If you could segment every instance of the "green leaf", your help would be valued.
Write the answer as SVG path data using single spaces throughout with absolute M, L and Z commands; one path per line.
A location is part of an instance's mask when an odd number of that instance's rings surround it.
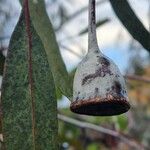
M 117 122 L 119 126 L 120 130 L 124 130 L 127 129 L 128 125 L 128 120 L 127 116 L 123 115 L 121 115 L 117 116 L 117 119 L 118 117 Z
M 66 96 L 71 100 L 72 98 L 72 84 L 71 84 L 69 76 L 64 63 L 62 59 L 56 39 L 54 31 L 51 23 L 46 12 L 44 1 L 40 0 L 35 1 L 31 0 L 32 1 L 29 1 L 31 19 L 32 19 L 34 27 L 41 39 L 45 49 L 47 55 L 48 61 L 51 67 L 51 69 L 54 79 L 56 87 L 60 89 L 62 93 Z
M 56 92 L 57 100 L 61 100 L 63 96 L 61 92 L 58 88 L 56 88 Z
M 22 13 L 11 39 L 8 54 L 6 61 L 6 66 L 2 86 L 2 97 L 1 102 L 3 110 L 3 120 L 2 120 L 4 140 L 3 148 L 9 150 L 58 150 L 58 137 L 57 133 L 58 128 L 57 121 L 57 108 L 56 103 L 55 88 L 52 75 L 43 46 L 40 39 L 36 33 L 32 25 L 31 24 L 32 44 L 32 68 L 33 72 L 32 77 L 33 81 L 32 98 L 31 96 L 31 92 L 29 76 L 29 67 L 28 42 L 25 24 L 25 18 L 24 13 Z M 35 123 L 34 121 L 33 116 L 35 117 Z M 31 103 L 33 99 L 34 103 Z M 35 134 L 32 132 L 35 131 Z
M 141 21 L 137 16 L 134 11 L 131 7 L 128 1 L 129 0 L 122 0 L 124 1 L 116 0 L 109 0 L 110 3 L 115 13 L 121 22 L 127 30 L 132 36 L 135 40 L 137 40 L 150 54 L 150 34 L 149 32 L 145 27 Z
M 101 20 L 96 23 L 96 27 L 98 27 L 105 24 L 106 23 L 110 21 L 110 20 L 106 18 L 106 19 Z M 88 32 L 88 28 L 87 26 L 84 30 L 80 31 L 79 35 L 82 35 Z

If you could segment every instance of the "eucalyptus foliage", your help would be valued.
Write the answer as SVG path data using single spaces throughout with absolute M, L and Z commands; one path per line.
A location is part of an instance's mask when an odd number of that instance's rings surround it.
M 25 19 L 25 15 L 24 10 L 21 15 L 18 23 L 11 38 L 7 57 L 5 66 L 4 77 L 2 87 L 2 95 L 1 102 L 3 110 L 2 129 L 3 134 L 4 138 L 4 143 L 1 149 L 14 150 L 30 150 L 34 149 L 39 150 L 58 150 L 57 127 L 57 111 L 55 91 L 55 87 L 50 67 L 48 63 L 45 51 L 42 43 L 34 28 L 31 23 L 30 27 L 32 38 L 32 62 L 29 61 L 28 46 L 28 36 L 26 30 Z M 29 67 L 30 63 L 32 63 L 32 79 L 33 83 L 32 95 L 31 93 L 30 80 L 31 76 L 29 76 Z

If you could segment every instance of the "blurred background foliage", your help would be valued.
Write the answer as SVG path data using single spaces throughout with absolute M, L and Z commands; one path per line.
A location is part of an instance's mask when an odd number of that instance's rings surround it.
M 113 10 L 111 8 L 108 0 L 97 0 L 97 21 L 98 39 L 105 54 L 112 58 L 119 66 L 124 75 L 140 76 L 146 78 L 146 82 L 137 80 L 126 80 L 128 88 L 129 99 L 132 106 L 131 110 L 127 113 L 119 116 L 107 117 L 92 117 L 73 114 L 69 109 L 69 102 L 57 89 L 58 107 L 58 113 L 83 122 L 88 122 L 95 125 L 114 130 L 129 139 L 132 138 L 138 144 L 143 145 L 141 149 L 150 149 L 150 54 L 136 41 L 129 35 L 123 25 L 119 23 L 114 14 L 112 15 Z M 73 82 L 73 78 L 76 67 L 86 53 L 87 47 L 87 7 L 88 2 L 77 0 L 46 0 L 45 2 L 47 10 L 55 31 L 60 50 Z M 59 124 L 59 135 L 61 150 L 128 150 L 139 149 L 132 147 L 128 144 L 112 136 L 82 127 L 78 127 L 72 124 L 65 122 L 60 119 Z M 5 57 L 6 57 L 9 40 L 19 15 L 21 9 L 18 0 L 13 1 L 9 0 L 0 0 L 0 72 L 2 76 Z M 131 6 L 145 26 L 145 28 L 150 29 L 150 0 L 129 0 Z M 106 42 L 104 43 L 102 34 L 107 34 L 105 38 Z M 140 9 L 140 5 L 144 6 L 143 10 Z M 117 23 L 117 28 L 112 26 Z M 102 9 L 107 8 L 108 12 Z M 110 47 L 110 51 L 105 50 Z M 135 9 L 134 5 L 138 5 Z M 144 15 L 140 12 L 144 11 Z M 107 45 L 109 42 L 113 44 Z M 114 54 L 119 53 L 119 56 Z M 122 59 L 127 62 L 122 62 Z M 116 32 L 112 33 L 114 29 Z M 116 34 L 114 36 L 110 34 Z M 124 59 L 125 56 L 128 59 Z M 105 31 L 108 30 L 108 33 Z

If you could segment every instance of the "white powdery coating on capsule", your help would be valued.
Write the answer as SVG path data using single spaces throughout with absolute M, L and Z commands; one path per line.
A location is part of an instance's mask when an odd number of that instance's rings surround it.
M 73 99 L 74 101 L 79 100 L 88 100 L 89 98 L 100 97 L 100 99 L 106 98 L 109 100 L 113 99 L 113 97 L 122 97 L 127 99 L 125 100 L 128 100 L 125 83 L 124 79 L 121 74 L 118 68 L 112 60 L 105 56 L 99 51 L 98 47 L 94 47 L 95 50 L 91 50 L 81 62 L 79 65 L 75 74 L 74 80 L 73 91 Z

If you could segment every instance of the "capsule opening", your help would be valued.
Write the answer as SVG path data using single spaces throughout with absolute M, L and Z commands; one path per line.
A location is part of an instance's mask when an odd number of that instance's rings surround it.
M 71 106 L 70 107 L 71 111 L 74 111 L 72 112 L 85 115 L 98 116 L 108 116 L 119 115 L 126 112 L 130 109 L 130 105 L 126 99 L 124 98 L 125 99 L 119 98 L 121 99 L 116 98 L 118 99 L 109 100 L 105 99 L 101 100 L 98 101 L 96 97 L 96 99 L 92 98 L 94 99 L 86 100 L 80 100 L 72 102 Z

